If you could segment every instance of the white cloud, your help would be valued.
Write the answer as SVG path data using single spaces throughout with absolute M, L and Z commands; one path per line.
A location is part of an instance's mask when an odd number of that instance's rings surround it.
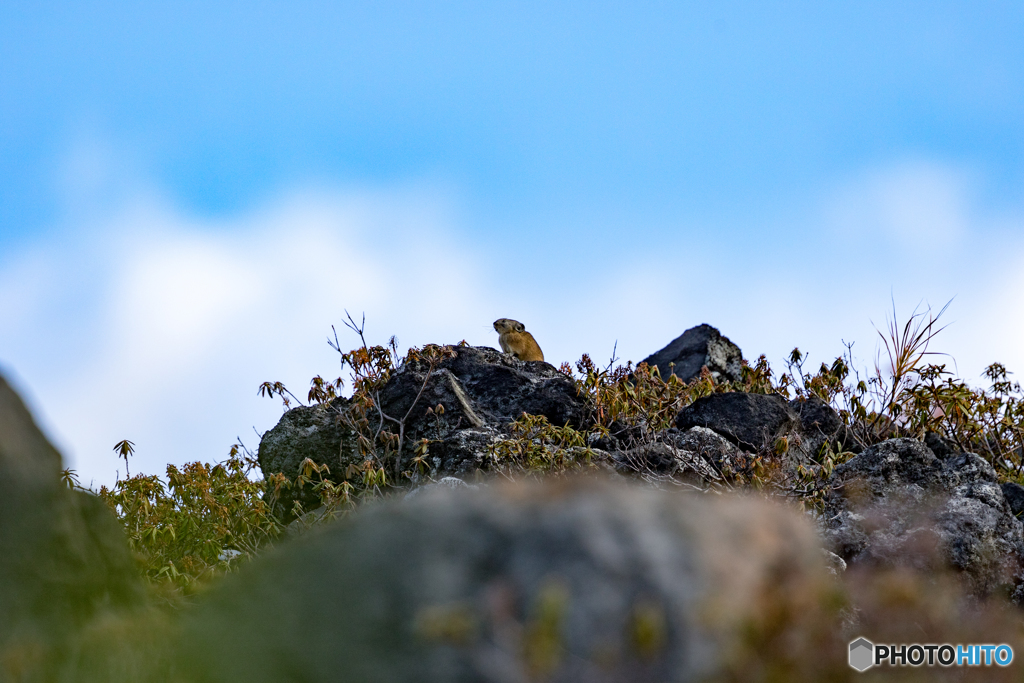
M 970 173 L 944 164 L 922 161 L 912 161 L 898 164 L 870 172 L 841 188 L 828 202 L 828 221 L 847 242 L 872 244 L 881 252 L 894 246 L 901 250 L 913 250 L 930 255 L 944 253 L 956 247 L 968 234 L 970 228 L 972 184 Z
M 383 342 L 393 332 L 409 343 L 469 338 L 476 343 L 492 343 L 491 334 L 465 334 L 490 318 L 484 284 L 474 276 L 473 259 L 451 239 L 435 206 L 411 193 L 396 192 L 377 196 L 334 193 L 294 195 L 273 206 L 230 222 L 197 222 L 156 203 L 136 205 L 111 217 L 86 245 L 78 244 L 27 254 L 7 267 L 0 281 L 0 317 L 10 322 L 0 332 L 5 364 L 11 365 L 31 390 L 69 460 L 87 482 L 109 483 L 117 465 L 111 447 L 125 437 L 137 444 L 132 470 L 161 471 L 164 463 L 223 457 L 237 434 L 255 446 L 251 425 L 263 430 L 275 424 L 280 405 L 255 396 L 262 380 L 282 380 L 300 397 L 314 374 L 338 373 L 338 361 L 325 342 L 332 323 L 341 327 L 344 309 L 367 313 L 370 342 Z M 341 342 L 356 345 L 355 336 L 341 328 Z M 39 274 L 61 272 L 58 287 Z

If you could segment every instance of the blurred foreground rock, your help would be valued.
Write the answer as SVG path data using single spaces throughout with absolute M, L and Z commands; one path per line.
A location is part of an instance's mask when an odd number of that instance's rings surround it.
M 38 668 L 49 651 L 102 609 L 130 606 L 141 598 L 141 585 L 123 535 L 112 514 L 100 500 L 91 494 L 70 490 L 61 480 L 61 457 L 37 428 L 24 403 L 0 376 L 0 680 L 33 680 L 28 673 Z
M 693 681 L 711 676 L 744 680 L 767 669 L 806 680 L 823 679 L 838 660 L 812 656 L 831 639 L 835 586 L 828 580 L 820 544 L 807 520 L 794 512 L 753 498 L 688 496 L 644 489 L 619 481 L 576 480 L 527 485 L 494 485 L 475 490 L 438 487 L 413 498 L 367 508 L 346 522 L 306 536 L 227 578 L 187 620 L 181 658 L 186 681 L 405 681 L 414 682 L 501 681 Z

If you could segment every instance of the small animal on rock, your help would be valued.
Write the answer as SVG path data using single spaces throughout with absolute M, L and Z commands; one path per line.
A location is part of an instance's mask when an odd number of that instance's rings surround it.
M 542 350 L 530 332 L 526 331 L 524 325 L 516 320 L 501 318 L 492 323 L 499 336 L 499 341 L 502 351 L 513 355 L 522 361 L 544 361 L 544 356 Z

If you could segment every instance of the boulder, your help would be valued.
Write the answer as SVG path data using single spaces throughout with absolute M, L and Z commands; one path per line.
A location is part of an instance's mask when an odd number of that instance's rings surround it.
M 805 399 L 794 399 L 788 404 L 799 420 L 799 442 L 794 447 L 800 451 L 805 459 L 817 459 L 823 448 L 828 445 L 835 451 L 850 450 L 857 453 L 862 449 L 848 436 L 848 432 L 839 414 L 830 406 L 815 395 Z
M 817 459 L 826 444 L 836 450 L 860 450 L 849 436 L 843 421 L 835 410 L 816 397 L 787 401 L 780 396 L 740 392 L 725 392 L 703 397 L 681 410 L 676 419 L 676 426 L 681 433 L 699 427 L 712 431 L 743 450 L 757 452 L 772 451 L 780 438 L 786 438 L 786 463 L 798 464 Z
M 14 680 L 18 675 L 8 667 L 29 668 L 39 665 L 45 651 L 67 637 L 103 609 L 135 605 L 142 597 L 141 582 L 119 525 L 105 504 L 92 494 L 70 489 L 61 481 L 61 457 L 37 427 L 28 410 L 13 389 L 0 376 L 0 680 Z
M 297 407 L 286 412 L 275 426 L 263 434 L 258 451 L 258 460 L 264 476 L 269 478 L 273 473 L 282 473 L 292 482 L 298 476 L 301 464 L 307 457 L 319 465 L 327 465 L 332 480 L 341 481 L 348 466 L 354 464 L 358 465 L 361 460 L 355 438 L 352 433 L 344 424 L 341 418 L 348 405 L 348 399 L 340 397 L 328 403 Z M 308 510 L 316 507 L 319 503 L 319 497 L 308 486 L 298 490 L 285 487 L 279 489 L 278 505 L 282 511 L 291 510 L 293 501 L 298 500 Z
M 943 459 L 949 456 L 962 452 L 955 442 L 933 431 L 926 431 L 924 443 L 938 458 Z
M 753 451 L 771 450 L 778 438 L 798 429 L 800 419 L 784 399 L 776 395 L 759 394 L 740 392 L 715 393 L 699 399 L 681 410 L 676 419 L 676 428 L 684 431 L 694 427 L 702 427 L 710 429 L 743 449 Z
M 689 382 L 700 375 L 702 368 L 706 366 L 716 381 L 738 381 L 742 379 L 742 363 L 743 359 L 741 350 L 715 328 L 706 323 L 689 329 L 665 347 L 642 361 L 653 368 L 657 367 L 662 377 L 667 378 L 670 371 L 684 381 Z
M 962 453 L 939 460 L 925 444 L 913 439 L 897 438 L 872 446 L 835 469 L 828 482 L 832 492 L 826 502 L 824 532 L 834 551 L 852 565 L 909 566 L 923 571 L 951 567 L 959 572 L 968 590 L 979 597 L 1003 591 L 1020 601 L 1021 568 L 1024 557 L 1024 529 L 1008 505 L 991 464 L 975 454 Z
M 202 597 L 196 611 L 187 617 L 179 649 L 184 679 L 199 682 L 325 681 L 346 680 L 403 682 L 504 681 L 690 681 L 714 679 L 746 680 L 760 672 L 778 670 L 805 681 L 829 678 L 829 672 L 807 673 L 806 667 L 824 666 L 815 653 L 831 635 L 833 595 L 821 549 L 805 517 L 764 501 L 724 496 L 690 496 L 630 486 L 625 483 L 584 479 L 486 486 L 476 490 L 439 486 L 407 499 L 374 506 L 255 560 Z

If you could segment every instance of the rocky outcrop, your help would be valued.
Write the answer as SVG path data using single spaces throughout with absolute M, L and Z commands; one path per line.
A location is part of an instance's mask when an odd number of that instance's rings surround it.
M 39 431 L 26 407 L 4 379 L 0 377 L 0 680 L 14 680 L 16 673 L 5 668 L 39 665 L 34 660 L 105 608 L 133 605 L 141 597 L 141 585 L 121 529 L 107 507 L 93 495 L 69 489 L 61 480 L 61 456 Z
M 409 362 L 396 371 L 378 395 L 381 412 L 395 419 L 405 420 L 406 447 L 403 467 L 407 469 L 412 453 L 408 445 L 424 438 L 430 439 L 427 461 L 430 476 L 464 475 L 487 467 L 486 455 L 506 425 L 525 413 L 544 416 L 553 424 L 583 426 L 588 412 L 572 381 L 548 363 L 540 361 L 525 362 L 487 347 L 455 346 L 453 357 L 445 359 L 428 375 L 425 362 Z M 279 472 L 294 481 L 304 458 L 329 466 L 331 479 L 342 481 L 348 466 L 360 462 L 355 440 L 342 418 L 348 407 L 346 399 L 337 399 L 329 404 L 296 408 L 285 413 L 278 425 L 263 435 L 259 450 L 260 467 L 267 477 Z M 316 503 L 308 488 L 305 493 L 284 492 L 285 510 L 295 495 L 307 506 Z M 384 420 L 383 428 L 398 432 L 395 422 Z M 372 410 L 369 416 L 376 430 L 378 418 Z
M 1024 541 L 1021 521 L 1015 517 L 1003 494 L 991 464 L 976 455 L 962 452 L 940 460 L 925 444 L 913 439 L 895 438 L 873 446 L 836 468 L 828 482 L 833 492 L 826 505 L 825 533 L 835 552 L 852 565 L 910 566 L 924 571 L 950 567 L 959 571 L 972 594 L 984 596 L 999 592 L 1013 594 L 1019 603 Z
M 835 452 L 845 451 L 859 453 L 862 449 L 850 436 L 839 414 L 831 406 L 815 396 L 803 399 L 795 399 L 789 402 L 790 409 L 795 413 L 799 423 L 798 440 L 790 446 L 799 451 L 802 457 L 816 460 L 826 445 Z
M 729 380 L 738 382 L 742 377 L 741 367 L 743 359 L 741 350 L 715 328 L 706 323 L 689 329 L 661 350 L 649 356 L 642 362 L 652 367 L 657 367 L 662 377 L 667 378 L 670 372 L 686 382 L 699 376 L 703 367 L 707 367 L 715 381 Z
M 712 677 L 745 680 L 749 674 L 779 666 L 799 678 L 800 662 L 814 663 L 815 637 L 827 633 L 821 599 L 829 591 L 822 551 L 805 518 L 769 503 L 730 497 L 689 497 L 609 482 L 580 481 L 449 490 L 440 486 L 408 499 L 366 509 L 344 522 L 305 537 L 228 577 L 187 620 L 181 655 L 186 680 L 201 682 L 365 680 L 420 683 L 462 681 L 696 681 Z
M 543 361 L 522 361 L 488 347 L 455 346 L 455 357 L 442 361 L 427 383 L 427 388 L 409 417 L 409 426 L 416 432 L 437 432 L 440 436 L 460 429 L 507 424 L 524 413 L 545 416 L 552 424 L 581 426 L 586 418 L 585 404 L 578 396 L 573 382 L 553 366 Z M 407 413 L 424 379 L 425 363 L 409 363 L 398 371 L 381 393 L 382 408 L 392 416 L 402 416 Z M 427 409 L 438 404 L 444 405 L 445 415 L 427 414 Z

